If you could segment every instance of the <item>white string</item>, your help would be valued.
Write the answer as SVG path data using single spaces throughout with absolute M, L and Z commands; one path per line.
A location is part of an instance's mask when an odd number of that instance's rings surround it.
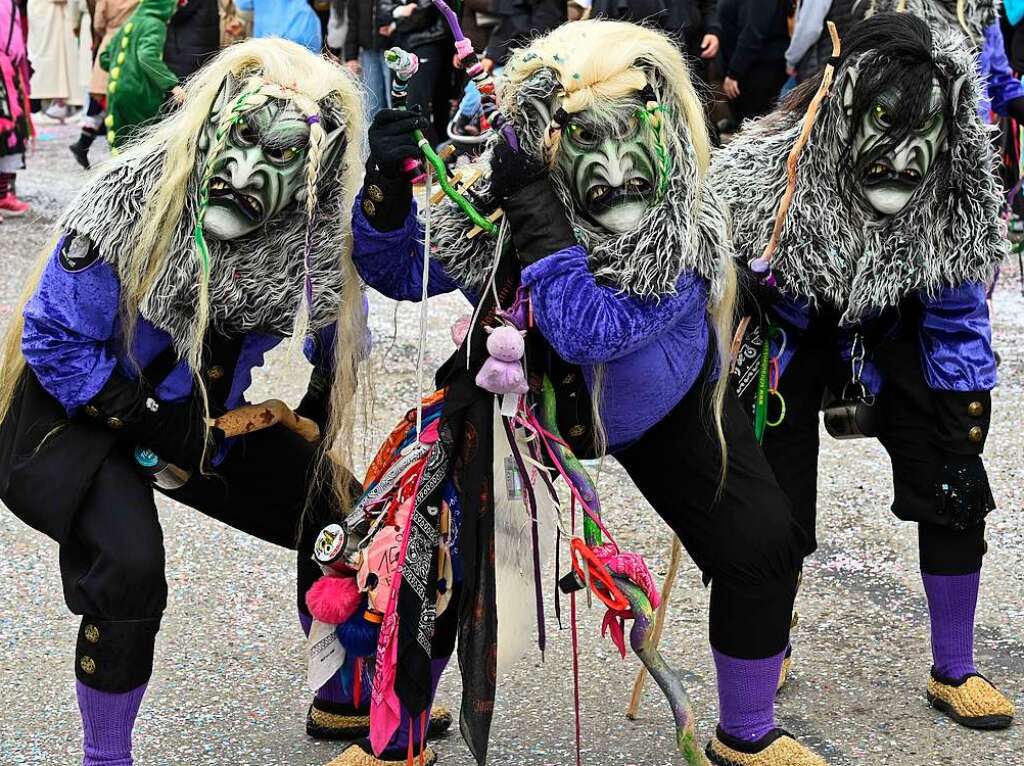
M 489 291 L 493 294 L 496 310 L 501 308 L 496 288 L 496 273 L 502 250 L 502 246 L 507 227 L 507 218 L 503 216 L 498 230 L 494 255 L 488 281 L 473 313 L 466 338 L 466 369 L 470 370 L 472 332 L 480 313 L 486 293 Z
M 421 278 L 422 285 L 421 290 L 418 354 L 416 372 L 416 391 L 417 405 L 416 424 L 417 436 L 422 434 L 423 387 L 422 380 L 425 349 L 427 337 L 429 271 L 431 252 L 431 208 L 432 186 L 431 167 L 429 163 L 424 163 L 426 171 L 425 192 L 425 216 L 423 258 Z

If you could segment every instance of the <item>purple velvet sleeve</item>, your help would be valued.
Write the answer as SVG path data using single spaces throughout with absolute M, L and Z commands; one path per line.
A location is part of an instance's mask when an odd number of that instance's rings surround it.
M 355 203 L 353 215 L 353 260 L 362 279 L 370 286 L 391 299 L 417 302 L 421 299 L 422 289 L 423 232 L 416 216 L 416 204 L 413 200 L 411 212 L 401 228 L 388 232 L 377 231 L 364 216 L 360 194 Z M 459 285 L 448 275 L 440 264 L 432 260 L 428 271 L 428 295 L 432 296 L 459 290 Z
M 522 283 L 529 287 L 534 318 L 545 337 L 566 361 L 578 364 L 601 364 L 620 358 L 650 343 L 669 329 L 675 329 L 685 318 L 704 327 L 707 292 L 705 281 L 691 272 L 684 273 L 677 286 L 676 294 L 663 297 L 658 301 L 633 298 L 614 288 L 599 285 L 589 270 L 586 251 L 582 246 L 574 245 L 544 258 L 523 270 Z
M 99 260 L 83 270 L 72 272 L 65 270 L 57 256 L 60 244 L 45 269 L 36 292 L 24 308 L 23 355 L 42 385 L 70 414 L 95 396 L 107 381 L 117 365 L 114 340 L 118 325 L 119 283 L 113 268 Z
M 987 123 L 988 114 L 984 104 L 986 97 L 992 110 L 1001 116 L 1007 116 L 1009 102 L 1024 95 L 1024 85 L 1014 76 L 1006 56 L 1003 36 L 999 24 L 995 23 L 985 30 L 983 47 L 979 60 L 979 68 L 985 80 L 985 91 L 979 111 L 984 110 L 983 117 Z
M 924 308 L 920 334 L 923 369 L 927 383 L 932 389 L 957 391 L 988 391 L 996 386 L 996 367 L 991 342 L 991 328 L 988 309 L 985 299 L 985 286 L 979 282 L 955 288 L 946 288 L 933 301 L 922 295 Z

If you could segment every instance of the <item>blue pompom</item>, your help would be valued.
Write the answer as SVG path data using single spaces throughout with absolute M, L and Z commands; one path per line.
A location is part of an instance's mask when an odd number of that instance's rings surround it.
M 376 651 L 379 629 L 379 625 L 368 621 L 364 616 L 364 609 L 360 609 L 345 622 L 337 626 L 336 630 L 340 641 L 348 654 L 355 657 L 365 657 L 374 655 Z

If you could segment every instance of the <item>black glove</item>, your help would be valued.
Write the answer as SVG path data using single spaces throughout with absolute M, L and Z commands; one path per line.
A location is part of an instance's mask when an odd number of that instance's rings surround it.
M 943 466 L 938 489 L 940 514 L 949 519 L 950 526 L 954 529 L 961 530 L 971 527 L 981 522 L 989 512 L 996 507 L 985 468 L 980 456 L 965 457 L 951 454 Z
M 564 212 L 564 206 L 549 181 L 547 169 L 542 162 L 523 152 L 516 151 L 503 141 L 495 146 L 491 159 L 491 192 L 500 202 L 510 227 L 512 237 L 520 262 L 528 266 L 544 257 L 577 243 L 570 223 Z
M 85 414 L 104 423 L 108 427 L 116 431 L 123 439 L 150 449 L 162 458 L 185 470 L 195 470 L 200 466 L 205 449 L 208 455 L 212 455 L 224 434 L 219 429 L 206 427 L 203 409 L 198 400 L 192 397 L 180 403 L 158 402 L 143 385 L 114 373 L 101 390 L 84 408 Z
M 406 159 L 420 157 L 420 151 L 414 134 L 415 130 L 425 130 L 429 128 L 429 123 L 425 117 L 417 112 L 411 111 L 387 109 L 377 113 L 369 129 L 368 138 L 370 150 L 370 164 L 384 176 L 391 179 L 395 179 L 405 176 L 402 166 Z
M 412 186 L 410 176 L 402 170 L 402 164 L 409 158 L 419 156 L 420 151 L 413 133 L 417 129 L 424 130 L 428 125 L 427 120 L 417 112 L 397 110 L 383 110 L 376 115 L 369 131 L 370 156 L 368 160 L 361 195 L 361 209 L 367 220 L 377 231 L 386 232 L 398 229 L 405 223 L 411 209 L 412 199 Z
M 1006 109 L 1008 116 L 1012 118 L 1019 123 L 1024 125 L 1024 96 L 1019 96 L 1006 103 Z
M 490 191 L 495 198 L 502 202 L 514 196 L 528 186 L 547 177 L 548 171 L 544 163 L 526 152 L 513 149 L 508 143 L 503 140 L 495 144 L 490 161 Z

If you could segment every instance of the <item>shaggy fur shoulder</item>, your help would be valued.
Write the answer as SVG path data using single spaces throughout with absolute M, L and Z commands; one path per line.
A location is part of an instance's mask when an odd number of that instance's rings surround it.
M 831 95 L 823 103 L 809 141 L 800 159 L 796 189 L 772 268 L 785 292 L 843 308 L 846 324 L 896 304 L 915 290 L 934 295 L 945 287 L 987 280 L 1008 250 L 999 213 L 1002 203 L 988 130 L 975 113 L 980 85 L 971 54 L 953 34 L 936 35 L 935 58 L 954 90 L 952 141 L 903 212 L 885 219 L 877 219 L 865 207 L 848 173 L 849 127 L 841 97 L 853 67 L 868 66 L 879 53 L 868 53 L 839 70 Z M 779 111 L 746 125 L 736 139 L 716 153 L 711 168 L 711 185 L 730 206 L 734 247 L 743 261 L 761 254 L 770 237 L 778 204 L 786 187 L 786 159 L 800 132 L 803 115 Z

